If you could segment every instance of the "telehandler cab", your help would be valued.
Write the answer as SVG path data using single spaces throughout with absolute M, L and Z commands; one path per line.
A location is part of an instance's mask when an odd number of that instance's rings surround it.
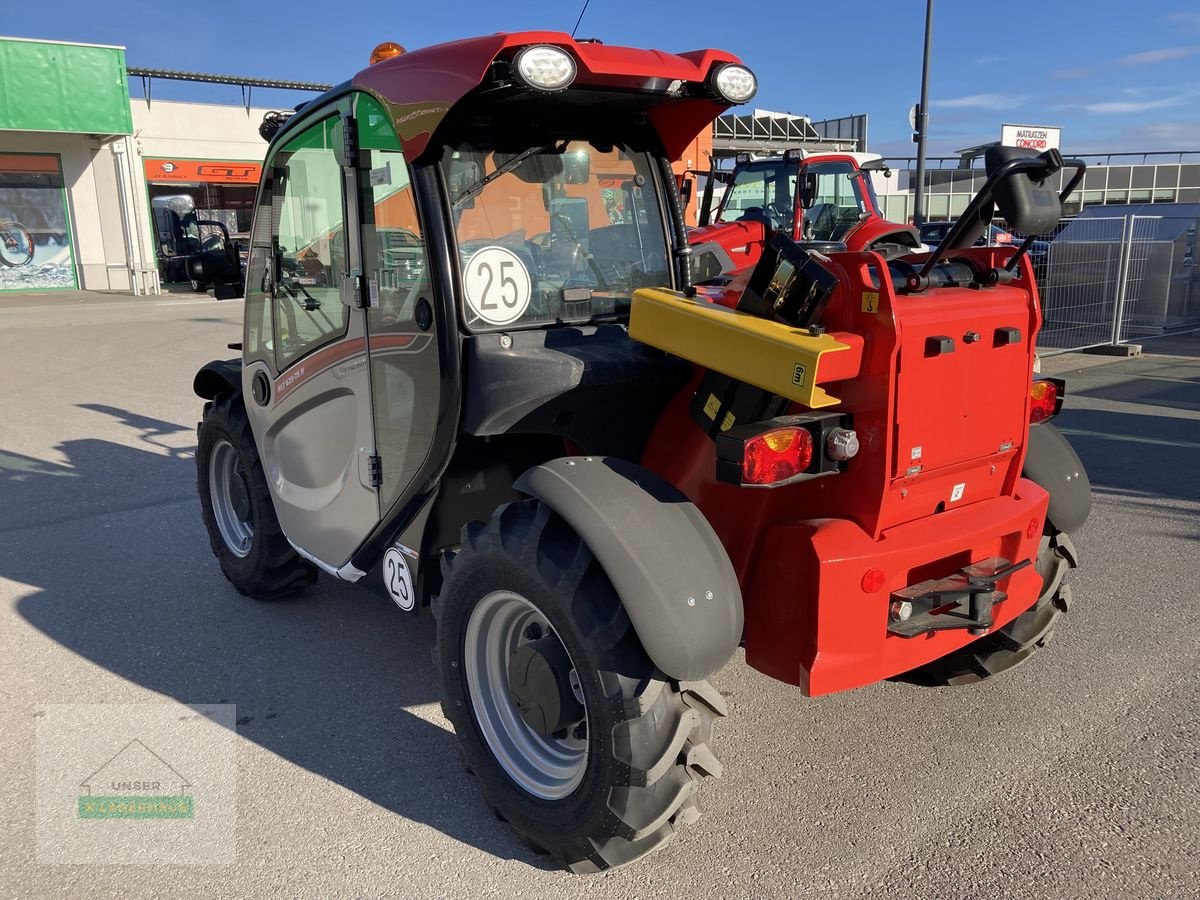
M 196 452 L 203 517 L 223 573 L 242 594 L 282 599 L 325 574 L 377 588 L 405 611 L 434 613 L 445 710 L 488 803 L 532 846 L 579 873 L 624 865 L 659 847 L 699 815 L 697 788 L 722 772 L 711 734 L 727 703 L 707 679 L 743 646 L 749 664 L 814 696 L 894 678 L 933 684 L 963 684 L 1016 666 L 1045 644 L 1069 598 L 1062 576 L 1076 561 L 1069 536 L 1087 517 L 1091 492 L 1077 456 L 1048 422 L 1062 403 L 1062 383 L 1030 378 L 1040 308 L 1024 248 L 971 248 L 970 222 L 987 223 L 993 201 L 1029 234 L 1050 229 L 1060 214 L 1059 197 L 1041 187 L 1062 158 L 993 155 L 987 184 L 935 255 L 886 260 L 876 252 L 813 253 L 782 234 L 768 241 L 745 289 L 694 288 L 672 159 L 723 110 L 754 95 L 755 77 L 733 56 L 713 49 L 673 55 L 535 32 L 491 35 L 392 56 L 296 111 L 263 123 L 270 138 L 250 244 L 241 359 L 208 363 L 194 381 L 205 403 Z
M 873 153 L 790 149 L 781 156 L 756 157 L 748 153 L 738 153 L 733 170 L 713 169 L 708 172 L 698 211 L 698 226 L 689 230 L 689 241 L 693 247 L 693 279 L 700 284 L 726 283 L 739 272 L 756 264 L 769 236 L 779 230 L 806 248 L 826 253 L 844 251 L 876 251 L 887 259 L 907 255 L 923 249 L 916 227 L 886 221 L 872 181 L 872 172 L 891 173 L 881 155 Z M 725 184 L 718 198 L 714 187 Z

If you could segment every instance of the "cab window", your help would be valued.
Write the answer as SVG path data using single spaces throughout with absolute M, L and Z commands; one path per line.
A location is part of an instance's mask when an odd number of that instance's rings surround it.
M 860 173 L 848 162 L 826 162 L 807 165 L 805 171 L 815 175 L 817 183 L 816 200 L 812 208 L 804 210 L 803 217 L 802 237 L 806 240 L 831 241 L 841 240 L 870 211 L 865 196 L 864 182 L 869 177 Z
M 273 267 L 268 266 L 269 284 L 274 303 L 275 349 L 280 370 L 315 349 L 346 334 L 349 308 L 340 301 L 341 284 L 346 267 L 346 235 L 343 202 L 343 173 L 334 149 L 342 143 L 341 119 L 333 115 L 300 133 L 279 150 L 272 161 Z
M 447 149 L 442 163 L 450 193 L 464 289 L 464 316 L 471 331 L 594 319 L 626 314 L 636 288 L 671 285 L 666 231 L 656 190 L 657 178 L 649 155 L 616 145 L 574 140 L 502 151 L 466 142 Z
M 796 163 L 780 160 L 770 160 L 746 165 L 736 171 L 733 182 L 725 193 L 722 206 L 716 218 L 717 223 L 747 220 L 760 221 L 780 230 L 791 231 L 793 219 L 793 205 L 796 192 Z

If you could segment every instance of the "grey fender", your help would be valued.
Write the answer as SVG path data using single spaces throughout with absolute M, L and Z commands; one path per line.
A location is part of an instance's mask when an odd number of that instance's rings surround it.
M 1048 517 L 1055 527 L 1064 532 L 1073 533 L 1083 525 L 1090 512 L 1092 500 L 1090 483 L 1082 462 L 1065 437 L 1051 424 L 1043 423 L 1030 427 L 1027 453 L 1023 475 L 1045 489 L 1050 495 Z
M 674 486 L 642 467 L 616 458 L 573 457 L 554 460 L 527 470 L 515 482 L 515 487 L 550 507 L 578 533 L 600 563 L 615 588 L 650 659 L 665 675 L 678 680 L 699 680 L 713 673 L 731 658 L 742 638 L 743 606 L 736 574 L 718 537 L 700 511 Z
M 227 394 L 239 395 L 242 391 L 242 363 L 240 359 L 212 361 L 203 366 L 196 374 L 193 384 L 193 390 L 200 397 L 207 400 L 214 400 L 218 395 Z

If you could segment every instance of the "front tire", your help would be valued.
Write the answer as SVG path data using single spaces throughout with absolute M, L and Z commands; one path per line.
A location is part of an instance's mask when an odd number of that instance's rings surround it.
M 971 684 L 1015 668 L 1025 662 L 1049 643 L 1061 615 L 1068 610 L 1071 600 L 1070 586 L 1066 582 L 1066 574 L 1077 565 L 1076 552 L 1070 538 L 1047 522 L 1047 532 L 1041 540 L 1036 566 L 1043 579 L 1043 590 L 1036 603 L 1001 629 L 937 660 L 904 674 L 895 679 L 925 686 L 950 686 Z
M 709 747 L 713 722 L 728 713 L 722 697 L 708 682 L 675 682 L 659 672 L 647 656 L 610 581 L 581 538 L 560 518 L 535 500 L 500 506 L 489 524 L 474 523 L 463 530 L 461 550 L 446 564 L 446 580 L 435 606 L 439 660 L 445 691 L 444 710 L 458 735 L 468 768 L 478 776 L 487 804 L 535 850 L 546 852 L 576 873 L 596 872 L 630 863 L 667 843 L 682 825 L 700 817 L 696 791 L 705 779 L 721 775 L 721 766 Z M 581 701 L 575 712 L 559 714 L 559 699 L 551 703 L 554 725 L 518 706 L 504 660 L 528 660 L 531 641 L 544 647 L 550 639 L 549 656 L 562 661 L 561 709 Z
M 297 554 L 283 534 L 275 513 L 242 399 L 224 395 L 206 404 L 198 430 L 197 463 L 197 483 L 203 517 L 212 549 L 225 576 L 241 594 L 257 599 L 272 600 L 292 594 L 316 582 L 317 569 Z

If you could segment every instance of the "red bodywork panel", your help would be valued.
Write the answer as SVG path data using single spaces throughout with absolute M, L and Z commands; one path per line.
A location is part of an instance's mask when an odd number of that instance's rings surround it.
M 750 665 L 816 695 L 872 683 L 945 655 L 975 638 L 965 631 L 943 631 L 915 638 L 892 636 L 886 631 L 889 593 L 997 555 L 1015 561 L 1035 559 L 1049 498 L 1042 489 L 1020 477 L 1025 451 L 1034 341 L 1041 319 L 1031 268 L 1025 259 L 1018 281 L 986 289 L 938 288 L 921 294 L 897 295 L 882 257 L 873 253 L 840 253 L 829 258 L 841 281 L 821 320 L 829 332 L 851 349 L 827 356 L 817 378 L 841 404 L 823 411 L 849 412 L 862 449 L 843 472 L 764 491 L 715 481 L 715 444 L 690 417 L 689 408 L 700 374 L 672 401 L 648 444 L 643 463 L 679 487 L 704 512 L 723 542 L 740 579 L 746 611 L 745 647 Z M 1030 566 L 999 584 L 1009 597 L 995 606 L 997 628 L 1036 602 L 1042 581 Z M 978 248 L 963 252 L 983 268 L 1003 264 L 1012 248 Z M 861 579 L 868 568 L 882 568 L 887 582 L 879 592 L 863 594 Z M 932 354 L 926 347 L 929 337 L 953 339 L 954 352 Z M 708 291 L 705 295 L 726 306 L 737 301 L 730 292 Z M 1000 329 L 1019 329 L 1018 341 L 1000 343 Z
M 678 54 L 576 41 L 564 32 L 533 31 L 488 35 L 418 49 L 371 66 L 354 76 L 353 85 L 370 91 L 389 106 L 407 155 L 414 159 L 424 152 L 432 135 L 452 106 L 485 81 L 495 59 L 508 59 L 521 47 L 543 44 L 559 46 L 571 52 L 579 70 L 572 86 L 643 90 L 649 80 L 703 83 L 715 64 L 741 61 L 734 55 L 709 48 Z M 663 142 L 668 159 L 678 157 L 695 136 L 730 105 L 702 96 L 679 98 L 663 92 L 662 101 L 647 113 Z

